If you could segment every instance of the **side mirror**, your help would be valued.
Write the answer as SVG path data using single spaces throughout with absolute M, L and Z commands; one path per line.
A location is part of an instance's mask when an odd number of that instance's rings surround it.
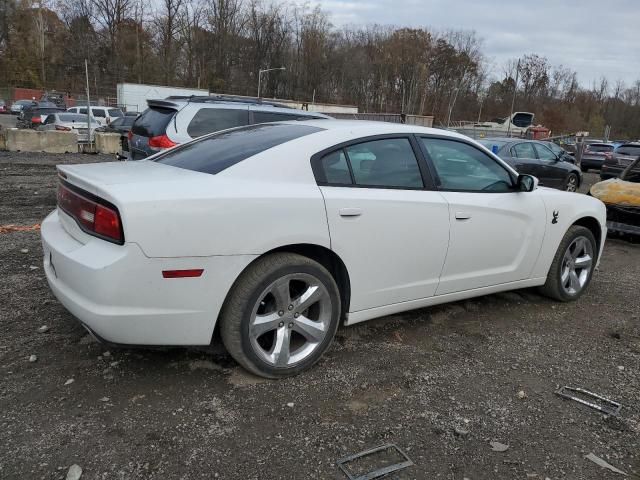
M 520 174 L 517 179 L 517 190 L 524 192 L 530 192 L 535 190 L 538 186 L 539 181 L 535 176 L 524 174 Z

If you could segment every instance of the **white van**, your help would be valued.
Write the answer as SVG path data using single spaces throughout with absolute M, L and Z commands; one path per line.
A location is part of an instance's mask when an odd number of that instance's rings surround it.
M 91 114 L 100 125 L 107 125 L 113 120 L 120 117 L 125 116 L 121 109 L 104 106 L 90 106 Z M 77 106 L 66 109 L 71 113 L 87 114 L 87 107 Z

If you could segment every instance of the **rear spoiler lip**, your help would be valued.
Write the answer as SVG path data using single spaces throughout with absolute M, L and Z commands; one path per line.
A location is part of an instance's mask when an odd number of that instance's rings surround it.
M 180 107 L 181 106 L 171 101 L 156 99 L 149 99 L 151 100 L 147 100 L 148 106 L 151 107 L 159 107 L 171 109 L 178 111 Z

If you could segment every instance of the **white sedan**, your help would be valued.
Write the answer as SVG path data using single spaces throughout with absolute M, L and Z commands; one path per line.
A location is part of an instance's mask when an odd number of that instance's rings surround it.
M 583 195 L 538 187 L 535 177 L 520 175 L 484 147 L 462 135 L 434 129 L 374 122 L 320 120 L 254 125 L 212 134 L 141 161 L 59 166 L 58 208 L 42 222 L 45 274 L 56 297 L 98 338 L 111 343 L 131 345 L 209 345 L 217 325 L 227 350 L 240 364 L 258 375 L 274 378 L 295 374 L 311 366 L 327 350 L 340 323 L 348 325 L 407 310 L 503 291 L 538 286 L 546 295 L 561 301 L 575 300 L 585 292 L 601 254 L 606 236 L 605 207 L 599 200 Z

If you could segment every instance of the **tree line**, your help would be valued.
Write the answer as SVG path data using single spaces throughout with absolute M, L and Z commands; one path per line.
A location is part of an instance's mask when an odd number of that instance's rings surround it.
M 640 138 L 640 79 L 632 85 L 604 78 L 590 86 L 579 85 L 575 72 L 532 53 L 497 68 L 483 55 L 481 39 L 472 31 L 435 31 L 425 28 L 402 28 L 378 25 L 357 25 L 340 28 L 332 26 L 330 15 L 318 7 L 260 0 L 31 0 L 0 0 L 0 85 L 52 89 L 75 93 L 85 91 L 84 59 L 88 59 L 90 87 L 97 96 L 114 95 L 117 82 L 128 82 L 197 87 L 220 93 L 256 95 L 259 69 L 284 66 L 286 70 L 266 73 L 262 79 L 262 96 L 331 103 L 357 105 L 361 111 L 435 115 L 436 125 L 458 120 L 487 120 L 508 115 L 517 78 L 516 110 L 536 112 L 536 120 L 558 133 L 587 130 L 599 136 L 609 124 L 615 137 Z

